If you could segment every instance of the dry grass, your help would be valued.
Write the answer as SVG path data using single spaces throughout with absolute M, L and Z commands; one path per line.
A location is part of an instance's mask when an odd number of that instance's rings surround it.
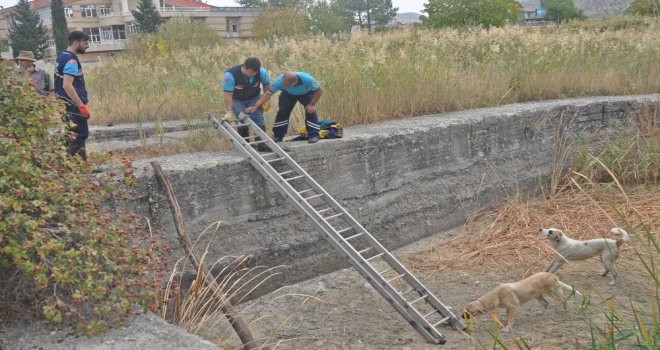
M 609 204 L 614 203 L 624 216 L 630 219 L 633 225 L 640 225 L 643 217 L 645 223 L 657 229 L 660 225 L 660 186 L 638 186 L 625 189 L 628 202 L 617 190 L 612 190 L 607 193 L 594 189 L 584 191 L 573 187 L 566 190 L 551 199 L 530 199 L 523 201 L 511 201 L 498 205 L 493 209 L 474 214 L 465 225 L 467 235 L 453 239 L 442 244 L 412 255 L 407 263 L 415 269 L 432 271 L 438 273 L 447 270 L 456 270 L 486 272 L 517 271 L 523 272 L 536 271 L 545 268 L 555 254 L 545 238 L 540 236 L 538 230 L 543 227 L 554 227 L 562 229 L 568 236 L 577 239 L 587 239 L 612 236 L 609 232 L 611 228 L 623 226 L 617 213 Z
M 97 123 L 115 123 L 164 119 L 190 119 L 222 110 L 221 76 L 223 71 L 251 55 L 259 56 L 272 77 L 287 69 L 307 71 L 319 79 L 327 91 L 318 105 L 321 118 L 337 120 L 346 125 L 371 122 L 432 113 L 527 101 L 579 96 L 652 93 L 660 91 L 660 65 L 658 59 L 660 52 L 659 19 L 644 19 L 642 25 L 599 28 L 595 26 L 565 26 L 537 29 L 510 27 L 487 30 L 480 29 L 404 30 L 372 35 L 357 33 L 338 39 L 318 37 L 275 40 L 271 42 L 251 41 L 219 47 L 175 49 L 180 46 L 165 39 L 146 45 L 143 52 L 129 53 L 89 70 L 86 75 L 89 85 L 91 106 L 95 112 Z M 272 123 L 276 108 L 266 114 L 268 124 Z

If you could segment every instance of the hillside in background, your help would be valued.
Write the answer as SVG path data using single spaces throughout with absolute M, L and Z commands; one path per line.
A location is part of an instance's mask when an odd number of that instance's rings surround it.
M 419 17 L 422 16 L 418 13 L 412 12 L 406 12 L 404 13 L 398 13 L 395 18 L 398 22 L 405 23 L 413 23 L 420 22 Z
M 634 0 L 574 0 L 576 7 L 583 10 L 584 14 L 590 19 L 611 17 L 623 14 L 624 12 L 633 1 Z M 518 0 L 524 8 L 538 8 L 540 4 L 540 0 Z

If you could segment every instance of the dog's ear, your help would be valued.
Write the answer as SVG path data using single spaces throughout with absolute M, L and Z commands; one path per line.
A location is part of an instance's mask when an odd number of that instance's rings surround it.
M 550 229 L 549 232 L 548 237 L 553 240 L 558 241 L 560 241 L 563 234 L 560 230 L 554 229 Z
M 475 316 L 486 312 L 485 308 L 481 302 L 477 300 L 468 304 L 465 309 L 464 315 L 468 314 L 471 316 Z

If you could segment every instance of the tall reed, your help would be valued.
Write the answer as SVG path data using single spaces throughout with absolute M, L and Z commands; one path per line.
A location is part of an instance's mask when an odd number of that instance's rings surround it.
M 224 70 L 250 56 L 259 56 L 273 78 L 284 70 L 306 71 L 319 79 L 326 91 L 318 106 L 322 118 L 338 120 L 345 124 L 365 123 L 424 114 L 526 101 L 578 96 L 656 93 L 660 91 L 660 19 L 629 18 L 613 22 L 593 22 L 544 28 L 511 27 L 490 29 L 444 29 L 439 31 L 414 28 L 370 35 L 358 32 L 337 39 L 320 37 L 293 38 L 207 46 L 184 45 L 160 36 L 141 41 L 125 54 L 88 71 L 89 88 L 97 122 L 132 122 L 137 117 L 144 120 L 197 118 L 208 112 L 223 110 L 221 80 Z M 267 114 L 268 123 L 273 123 L 275 108 Z M 294 119 L 303 115 L 298 110 Z

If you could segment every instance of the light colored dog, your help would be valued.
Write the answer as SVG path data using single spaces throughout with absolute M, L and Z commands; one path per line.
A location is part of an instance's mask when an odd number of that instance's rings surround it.
M 564 291 L 571 293 L 581 294 L 572 287 L 560 281 L 557 276 L 552 273 L 546 272 L 540 272 L 517 282 L 501 284 L 475 301 L 471 302 L 466 306 L 463 318 L 468 319 L 473 316 L 485 313 L 490 313 L 499 308 L 504 308 L 506 311 L 506 326 L 501 330 L 506 332 L 511 330 L 514 322 L 514 319 L 521 305 L 532 299 L 537 299 L 544 307 L 544 312 L 549 303 L 542 296 L 548 295 L 560 301 L 565 302 Z
M 602 238 L 583 241 L 571 239 L 564 234 L 561 230 L 554 228 L 541 228 L 540 235 L 547 237 L 550 242 L 552 247 L 558 254 L 546 270 L 548 272 L 554 272 L 562 266 L 565 261 L 574 261 L 587 259 L 594 256 L 599 255 L 606 271 L 600 275 L 605 276 L 608 272 L 612 273 L 611 285 L 616 284 L 617 273 L 614 266 L 619 252 L 619 248 L 625 241 L 629 241 L 629 236 L 627 232 L 620 228 L 615 228 L 611 229 L 611 234 L 618 234 L 622 235 L 622 239 L 612 239 Z

